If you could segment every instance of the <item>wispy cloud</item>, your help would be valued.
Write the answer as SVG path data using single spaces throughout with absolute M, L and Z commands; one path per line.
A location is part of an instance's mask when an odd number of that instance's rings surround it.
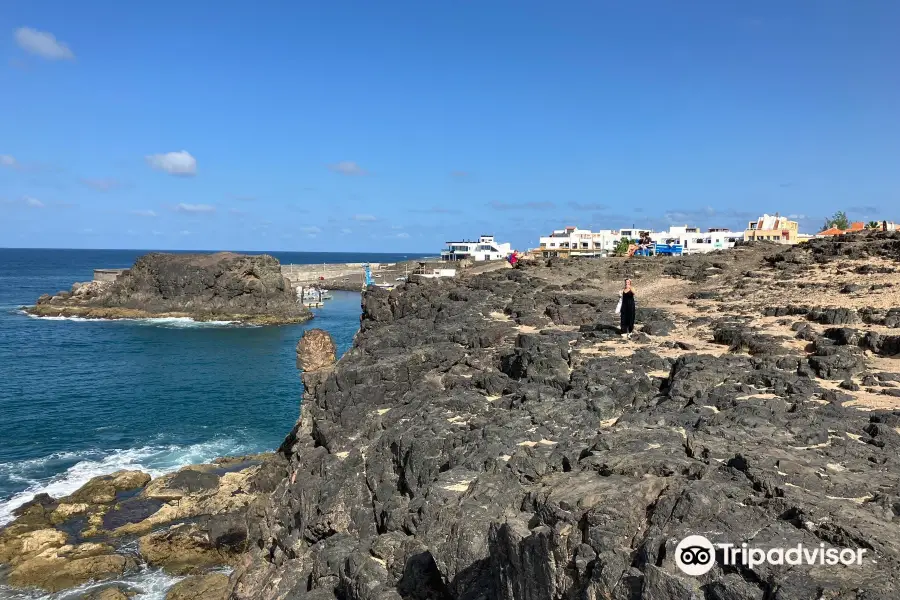
M 410 237 L 409 233 L 403 232 L 396 234 L 395 238 L 406 239 Z
M 197 161 L 189 152 L 183 150 L 181 151 L 149 155 L 145 157 L 148 164 L 154 169 L 163 171 L 175 176 L 194 176 L 197 172 Z
M 49 60 L 74 60 L 75 56 L 66 43 L 59 41 L 52 33 L 39 31 L 29 27 L 21 27 L 15 31 L 14 38 L 19 47 L 29 53 L 43 58 Z
M 369 173 L 354 161 L 342 161 L 328 166 L 332 171 L 349 176 L 360 176 L 365 175 Z
M 44 208 L 45 204 L 40 200 L 36 198 L 32 197 L 25 197 L 24 200 L 27 206 L 35 208 Z
M 246 214 L 246 211 L 240 209 L 234 208 L 230 208 L 228 212 L 231 214 L 236 215 L 242 215 Z
M 340 231 L 342 234 L 347 235 L 352 233 L 352 230 L 348 228 L 342 228 Z
M 319 227 L 315 226 L 306 226 L 298 228 L 301 233 L 312 234 L 318 234 L 322 231 Z
M 92 179 L 88 178 L 82 178 L 81 183 L 86 186 L 98 191 L 105 192 L 121 187 L 121 182 L 115 179 L 111 178 Z
M 188 230 L 182 230 L 178 233 L 181 235 L 186 236 L 191 234 L 192 233 Z
M 132 210 L 130 214 L 136 215 L 134 216 L 148 217 L 152 218 L 157 216 L 157 213 L 155 211 L 147 209 L 140 209 L 138 210 Z
M 490 204 L 496 210 L 547 210 L 555 208 L 555 204 L 552 202 L 532 202 L 510 203 L 495 201 Z
M 175 207 L 175 211 L 187 213 L 211 213 L 216 211 L 215 206 L 207 204 L 194 204 L 180 203 Z
M 590 203 L 568 202 L 569 207 L 575 210 L 580 210 L 589 211 L 587 210 L 601 211 L 605 210 L 609 207 L 607 205 L 599 203 Z
M 374 215 L 368 214 L 354 214 L 352 219 L 359 222 L 374 222 L 378 220 Z
M 652 219 L 654 226 L 663 225 L 668 226 L 673 224 L 695 226 L 737 226 L 744 227 L 749 220 L 756 219 L 760 213 L 756 211 L 746 211 L 729 208 L 723 210 L 708 206 L 700 208 L 687 208 L 673 209 L 665 213 L 662 221 Z
M 12 169 L 16 169 L 20 168 L 20 164 L 14 156 L 10 155 L 0 155 L 0 167 L 3 167 Z
M 866 205 L 862 205 L 860 206 L 854 206 L 848 207 L 847 211 L 850 213 L 860 213 L 864 215 L 870 215 L 875 214 L 880 212 L 880 208 L 876 206 Z
M 419 209 L 410 209 L 409 213 L 410 212 L 415 213 L 422 213 L 445 214 L 460 214 L 461 210 L 444 207 L 436 206 L 431 208 Z

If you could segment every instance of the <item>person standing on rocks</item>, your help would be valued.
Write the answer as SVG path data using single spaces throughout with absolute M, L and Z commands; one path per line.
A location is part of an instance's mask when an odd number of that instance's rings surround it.
M 631 279 L 626 279 L 623 290 L 620 293 L 619 305 L 617 307 L 617 311 L 620 315 L 620 326 L 622 337 L 630 338 L 634 328 L 636 312 L 636 308 L 634 292 Z

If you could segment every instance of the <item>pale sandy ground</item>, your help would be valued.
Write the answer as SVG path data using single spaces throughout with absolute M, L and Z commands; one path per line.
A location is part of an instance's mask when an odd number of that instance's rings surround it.
M 760 264 L 759 257 L 748 255 L 746 265 L 740 259 L 723 271 L 698 284 L 660 274 L 662 263 L 634 267 L 634 287 L 640 306 L 663 310 L 676 322 L 676 328 L 670 335 L 645 343 L 617 340 L 579 347 L 577 352 L 586 357 L 601 355 L 628 356 L 640 348 L 648 348 L 663 357 L 675 358 L 688 353 L 721 355 L 728 351 L 725 346 L 714 343 L 711 328 L 704 326 L 691 326 L 691 322 L 702 316 L 717 318 L 731 316 L 751 318 L 750 325 L 762 333 L 782 338 L 782 344 L 796 354 L 805 355 L 809 343 L 796 338 L 790 324 L 799 321 L 807 322 L 802 316 L 764 317 L 761 312 L 768 306 L 788 306 L 795 305 L 860 309 L 868 307 L 886 310 L 900 305 L 900 273 L 860 275 L 852 271 L 860 265 L 881 266 L 900 270 L 896 262 L 882 259 L 840 260 L 823 265 L 812 265 L 800 276 L 786 280 L 779 271 Z M 839 389 L 837 381 L 816 380 L 825 388 L 837 390 L 853 398 L 845 404 L 863 410 L 900 409 L 900 398 L 872 392 L 863 387 L 858 392 Z M 621 286 L 620 279 L 609 277 L 591 279 L 592 287 L 577 292 L 581 294 L 615 298 Z M 900 357 L 885 357 L 866 352 L 867 374 L 881 372 L 900 373 Z M 687 299 L 693 291 L 735 290 L 722 300 Z M 565 288 L 573 274 L 541 270 L 540 277 Z M 859 323 L 851 326 L 863 333 L 873 331 L 888 335 L 900 335 L 900 329 Z M 754 283 L 762 284 L 765 291 L 735 288 L 743 280 L 743 271 L 754 271 Z M 864 290 L 848 294 L 839 293 L 844 284 L 864 285 Z M 688 351 L 669 347 L 672 341 L 684 342 L 692 348 Z M 893 288 L 869 290 L 869 286 L 876 284 L 894 284 Z M 809 322 L 810 326 L 821 333 L 829 327 Z M 607 273 L 624 267 L 608 264 Z M 523 331 L 533 332 L 534 328 L 519 327 Z M 859 385 L 863 375 L 853 379 Z M 611 262 L 625 259 L 604 259 Z M 664 378 L 667 373 L 654 374 Z

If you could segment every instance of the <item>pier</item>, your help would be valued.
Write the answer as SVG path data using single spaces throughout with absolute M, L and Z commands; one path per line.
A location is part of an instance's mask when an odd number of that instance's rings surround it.
M 324 264 L 281 264 L 281 270 L 284 277 L 295 287 L 315 285 L 326 289 L 337 290 L 359 291 L 365 286 L 365 263 L 340 263 Z M 368 263 L 373 276 L 378 282 L 392 283 L 396 282 L 397 278 L 405 277 L 412 272 L 417 262 L 413 261 L 400 263 Z

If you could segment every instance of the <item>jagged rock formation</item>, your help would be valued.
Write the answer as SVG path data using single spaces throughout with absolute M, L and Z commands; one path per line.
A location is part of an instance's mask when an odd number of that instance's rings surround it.
M 268 255 L 245 255 L 224 252 L 212 254 L 179 254 L 151 253 L 139 258 L 132 267 L 113 282 L 76 283 L 70 292 L 60 292 L 54 296 L 43 295 L 35 306 L 27 310 L 33 314 L 44 316 L 79 316 L 89 318 L 129 318 L 185 316 L 201 320 L 226 320 L 260 324 L 274 324 L 302 322 L 311 318 L 311 312 L 299 303 L 291 286 L 282 276 L 278 260 Z
M 706 256 L 571 263 L 558 261 L 459 280 L 410 283 L 390 293 L 376 288 L 366 292 L 361 327 L 353 348 L 338 362 L 303 374 L 306 389 L 301 419 L 279 450 L 284 477 L 270 497 L 258 505 L 250 534 L 252 549 L 230 578 L 232 599 L 382 600 L 681 599 L 731 600 L 893 598 L 900 596 L 900 457 L 900 416 L 893 393 L 900 369 L 889 354 L 898 348 L 888 327 L 849 317 L 844 308 L 888 322 L 900 253 L 900 237 L 880 234 L 844 240 L 816 241 L 793 249 L 758 244 Z M 675 545 L 691 533 L 714 541 L 759 546 L 848 547 L 867 551 L 858 566 L 716 565 L 704 576 L 688 576 L 676 566 Z M 613 312 L 617 288 L 626 272 L 636 281 L 641 332 L 629 341 L 619 337 Z M 847 284 L 866 285 L 866 294 L 839 292 Z M 882 269 L 877 280 L 858 277 L 862 269 Z
M 319 370 L 329 366 L 335 362 L 337 349 L 333 340 L 328 333 L 320 329 L 312 329 L 306 331 L 298 343 L 296 351 L 297 355 L 297 367 L 303 371 L 308 372 Z

